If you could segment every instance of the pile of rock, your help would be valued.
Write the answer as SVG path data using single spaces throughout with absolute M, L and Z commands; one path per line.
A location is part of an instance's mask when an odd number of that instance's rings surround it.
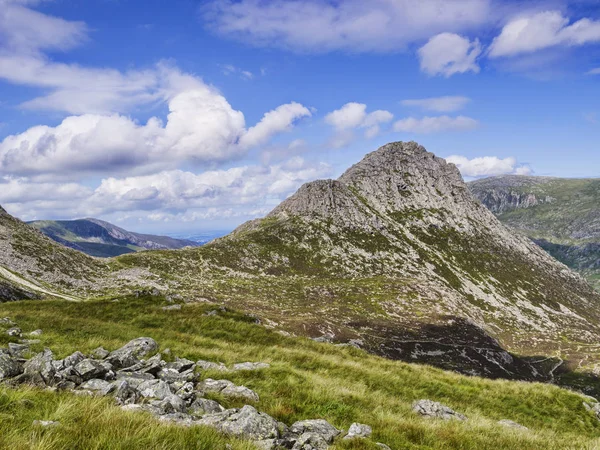
M 250 405 L 241 408 L 226 409 L 216 401 L 205 398 L 207 394 L 217 393 L 222 396 L 240 398 L 252 403 L 259 402 L 259 396 L 249 388 L 237 385 L 229 380 L 200 379 L 202 370 L 220 370 L 227 372 L 242 370 L 260 370 L 270 367 L 264 363 L 240 363 L 229 368 L 223 365 L 205 361 L 194 362 L 183 358 L 177 358 L 172 362 L 163 361 L 160 352 L 146 359 L 142 359 L 158 351 L 158 344 L 152 338 L 140 337 L 111 353 L 100 347 L 87 356 L 78 351 L 63 359 L 56 360 L 48 348 L 28 359 L 29 348 L 27 344 L 10 344 L 8 348 L 0 350 L 0 380 L 12 386 L 25 384 L 46 388 L 71 391 L 79 395 L 112 396 L 125 410 L 150 412 L 161 420 L 185 426 L 209 426 L 227 434 L 252 440 L 261 448 L 267 449 L 324 450 L 343 432 L 324 420 L 308 420 L 295 423 L 289 427 Z M 371 428 L 366 425 L 353 424 L 346 438 L 370 437 Z

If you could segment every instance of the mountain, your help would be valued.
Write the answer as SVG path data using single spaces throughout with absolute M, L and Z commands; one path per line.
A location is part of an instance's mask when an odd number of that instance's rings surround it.
M 166 236 L 157 236 L 130 232 L 102 220 L 88 218 L 88 219 L 61 221 L 50 221 L 46 220 L 29 222 L 31 226 L 39 230 L 57 242 L 90 255 L 100 257 L 111 257 L 142 250 L 177 249 L 189 246 L 198 246 L 196 242 L 189 240 L 177 239 Z
M 600 178 L 592 179 L 571 179 L 544 177 L 510 175 L 482 179 L 469 183 L 469 187 L 475 196 L 503 222 L 534 240 L 539 245 L 556 258 L 588 278 L 590 282 L 600 289 Z
M 473 197 L 457 168 L 413 142 L 397 142 L 383 146 L 346 171 L 338 180 L 322 180 L 306 184 L 264 218 L 246 223 L 227 236 L 214 241 L 201 248 L 122 255 L 118 262 L 128 268 L 145 267 L 161 281 L 163 290 L 175 290 L 190 300 L 213 301 L 256 314 L 275 328 L 339 343 L 349 343 L 390 358 L 424 362 L 468 373 L 497 377 L 536 379 L 552 379 L 574 367 L 593 368 L 599 354 L 596 345 L 600 336 L 600 296 L 580 277 L 526 238 L 501 224 L 492 213 Z

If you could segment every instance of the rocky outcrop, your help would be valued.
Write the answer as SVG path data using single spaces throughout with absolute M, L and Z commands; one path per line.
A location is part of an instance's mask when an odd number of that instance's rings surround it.
M 413 404 L 413 410 L 418 414 L 426 418 L 432 418 L 446 420 L 458 420 L 462 421 L 467 420 L 467 417 L 438 402 L 436 402 L 429 400 L 419 400 Z

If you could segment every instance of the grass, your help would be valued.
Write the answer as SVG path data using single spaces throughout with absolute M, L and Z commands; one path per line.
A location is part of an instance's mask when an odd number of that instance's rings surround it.
M 382 359 L 356 349 L 316 343 L 307 339 L 286 337 L 254 323 L 252 318 L 235 312 L 227 312 L 217 316 L 202 315 L 215 306 L 207 304 L 188 304 L 178 311 L 163 311 L 164 300 L 157 298 L 122 298 L 117 301 L 103 299 L 80 303 L 60 301 L 29 301 L 0 304 L 0 317 L 9 316 L 26 332 L 41 328 L 44 332 L 34 350 L 49 347 L 61 358 L 76 350 L 87 352 L 101 345 L 113 350 L 134 337 L 151 336 L 177 356 L 224 362 L 262 361 L 271 363 L 271 368 L 263 371 L 227 374 L 226 378 L 254 389 L 260 396 L 257 408 L 288 424 L 297 420 L 323 418 L 346 430 L 355 421 L 371 425 L 375 432 L 372 440 L 338 443 L 334 449 L 376 449 L 375 442 L 384 442 L 394 449 L 535 449 L 600 448 L 600 422 L 583 407 L 583 397 L 555 386 L 532 383 L 496 381 L 464 376 L 424 366 Z M 222 449 L 228 443 L 235 449 L 251 449 L 250 444 L 225 438 L 210 430 L 199 428 L 184 429 L 159 423 L 149 415 L 122 412 L 108 400 L 25 389 L 0 388 L 0 448 L 23 449 Z M 465 424 L 423 420 L 411 411 L 411 402 L 425 397 L 443 403 L 470 417 Z M 53 429 L 39 430 L 31 426 L 34 419 L 61 421 L 62 426 Z M 501 419 L 510 419 L 531 428 L 525 432 L 501 427 L 496 422 Z M 218 399 L 227 407 L 241 406 L 237 400 Z M 0 344 L 5 345 L 12 339 L 1 333 Z M 219 379 L 223 374 L 208 372 L 205 376 Z

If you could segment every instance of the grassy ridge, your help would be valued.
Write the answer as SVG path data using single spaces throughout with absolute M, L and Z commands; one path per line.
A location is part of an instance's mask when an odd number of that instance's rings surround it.
M 45 331 L 36 350 L 49 346 L 59 358 L 76 350 L 89 351 L 100 345 L 112 350 L 134 337 L 147 336 L 155 338 L 163 349 L 169 347 L 177 356 L 225 362 L 262 361 L 271 363 L 271 368 L 260 372 L 227 374 L 227 378 L 256 390 L 262 399 L 255 407 L 289 424 L 300 419 L 323 418 L 346 430 L 353 421 L 371 424 L 374 430 L 373 440 L 337 444 L 336 449 L 376 449 L 375 441 L 384 442 L 394 449 L 528 449 L 597 448 L 600 444 L 600 422 L 584 408 L 581 396 L 549 385 L 489 380 L 463 376 L 427 367 L 382 359 L 353 348 L 341 348 L 304 339 L 285 337 L 253 323 L 251 318 L 230 311 L 217 317 L 203 315 L 212 305 L 185 305 L 181 311 L 163 311 L 164 300 L 153 298 L 123 298 L 116 302 L 106 299 L 82 303 L 58 301 L 27 301 L 0 305 L 0 317 L 9 316 L 27 332 L 41 327 Z M 106 400 L 29 390 L 12 390 L 1 388 L 0 393 L 0 448 L 71 449 L 107 448 L 112 449 L 223 448 L 228 441 L 237 449 L 252 448 L 246 443 L 228 440 L 206 429 L 184 429 L 160 424 L 149 416 L 123 412 Z M 412 401 L 422 398 L 440 401 L 469 416 L 467 423 L 447 423 L 420 419 L 411 410 Z M 32 428 L 33 419 L 60 420 L 62 427 L 40 431 Z M 495 423 L 501 419 L 511 419 L 531 428 L 526 432 L 503 428 Z M 219 398 L 225 407 L 241 406 L 235 401 Z M 0 334 L 3 346 L 13 338 Z M 223 374 L 207 373 L 208 377 L 219 378 Z

